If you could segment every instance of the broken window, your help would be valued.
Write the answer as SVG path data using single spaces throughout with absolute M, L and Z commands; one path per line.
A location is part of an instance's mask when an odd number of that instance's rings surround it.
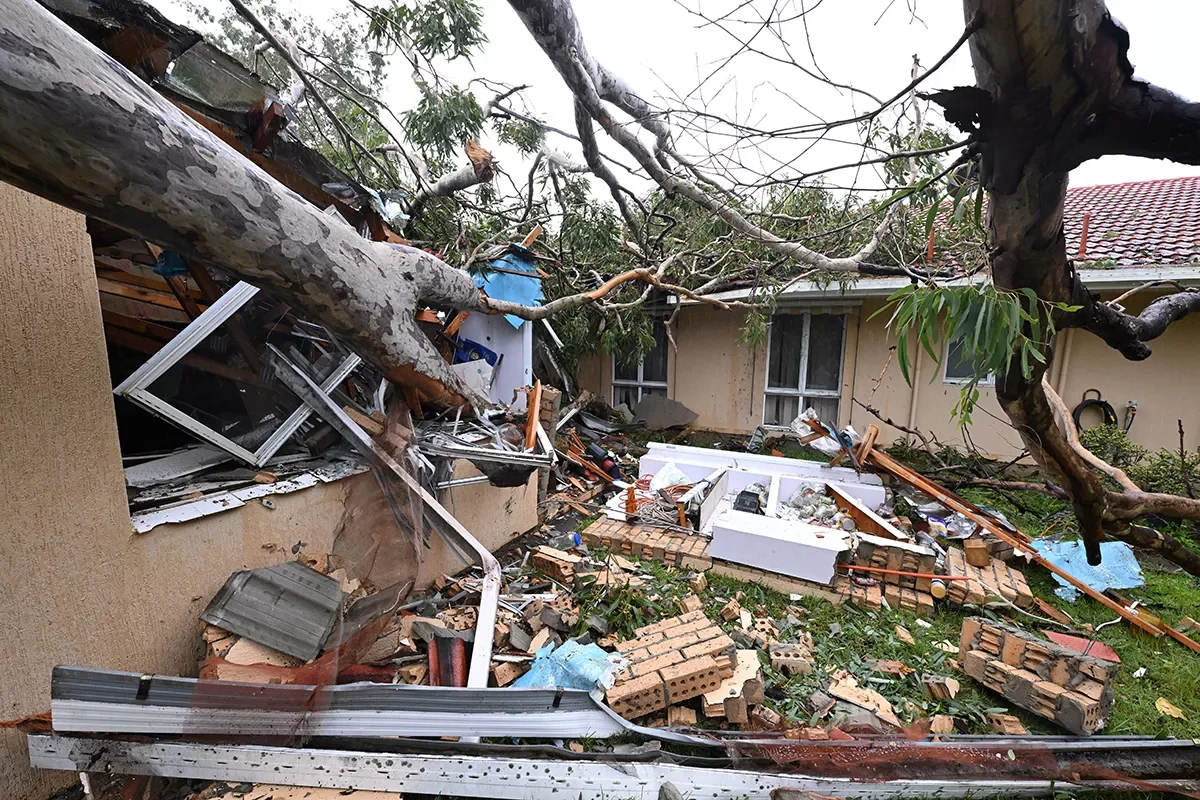
M 338 387 L 361 363 L 361 359 L 344 348 L 322 327 L 292 316 L 283 305 L 243 281 L 224 294 L 181 332 L 113 390 L 117 393 L 253 466 L 264 466 L 307 420 L 312 411 L 262 369 L 262 356 L 248 342 L 277 343 L 328 392 Z M 250 334 L 243 350 L 224 324 L 236 316 L 239 330 Z
M 975 372 L 969 360 L 964 358 L 963 349 L 963 342 L 961 340 L 946 344 L 946 355 L 943 361 L 944 374 L 943 379 L 944 384 L 966 384 L 974 378 Z M 979 385 L 993 386 L 995 382 L 995 375 L 988 374 L 979 379 Z
M 805 408 L 812 407 L 822 419 L 835 421 L 838 417 L 844 344 L 845 316 L 840 314 L 801 312 L 775 315 L 771 320 L 768 350 L 768 363 L 763 422 L 768 426 L 787 426 Z
M 631 408 L 646 395 L 655 395 L 666 396 L 668 385 L 667 379 L 668 343 L 665 325 L 661 319 L 653 319 L 654 346 L 645 355 L 640 363 L 631 367 L 623 367 L 615 353 L 613 357 L 613 406 L 625 404 Z

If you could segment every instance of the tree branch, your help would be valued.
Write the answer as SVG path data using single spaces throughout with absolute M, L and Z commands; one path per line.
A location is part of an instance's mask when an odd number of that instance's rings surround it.
M 1104 342 L 1130 360 L 1143 360 L 1151 355 L 1151 348 L 1145 344 L 1166 332 L 1169 326 L 1194 312 L 1200 311 L 1200 290 L 1189 289 L 1160 297 L 1150 302 L 1142 312 L 1136 316 L 1124 313 L 1111 304 L 1103 303 L 1093 297 L 1084 308 L 1065 324 L 1085 329 L 1101 338 Z

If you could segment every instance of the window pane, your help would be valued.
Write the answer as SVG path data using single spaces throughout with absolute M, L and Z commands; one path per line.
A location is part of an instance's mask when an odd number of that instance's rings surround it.
M 817 414 L 819 419 L 823 422 L 838 427 L 838 418 L 839 400 L 836 398 L 806 397 L 805 407 L 813 409 Z
M 636 363 L 629 367 L 623 367 L 618 355 L 614 353 L 614 380 L 636 382 L 638 375 L 638 367 Z
M 664 387 L 643 387 L 641 390 L 642 399 L 650 395 L 655 395 L 665 397 L 667 396 L 667 389 Z
M 655 341 L 655 346 L 644 356 L 642 381 L 667 383 L 667 355 L 668 345 L 665 326 L 662 320 L 654 319 L 653 326 Z
M 799 398 L 795 396 L 772 395 L 768 394 L 765 399 L 764 424 L 769 425 L 786 426 L 799 415 Z
M 636 387 L 620 386 L 613 386 L 613 403 L 614 407 L 624 404 L 630 408 L 635 405 L 638 397 Z
M 968 380 L 973 377 L 973 370 L 971 364 L 965 360 L 963 352 L 964 346 L 961 340 L 949 344 L 947 349 L 945 377 L 949 380 Z
M 838 391 L 841 378 L 840 372 L 843 344 L 844 318 L 840 315 L 815 314 L 811 316 L 808 350 L 808 362 L 805 389 Z
M 803 344 L 803 334 L 804 314 L 782 314 L 773 316 L 770 329 L 768 387 L 799 389 L 799 375 Z M 783 424 L 791 421 L 789 417 Z

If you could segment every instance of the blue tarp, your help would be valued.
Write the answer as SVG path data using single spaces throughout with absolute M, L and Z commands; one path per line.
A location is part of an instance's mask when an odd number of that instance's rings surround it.
M 609 654 L 594 644 L 580 645 L 572 639 L 556 648 L 550 643 L 539 650 L 530 671 L 516 680 L 512 685 L 519 688 L 552 688 L 579 689 L 591 692 L 600 692 L 612 686 L 617 668 Z
M 1118 589 L 1136 588 L 1144 584 L 1142 572 L 1131 547 L 1123 542 L 1105 542 L 1100 545 L 1102 563 L 1096 566 L 1088 565 L 1082 541 L 1035 541 L 1032 546 L 1046 559 L 1100 593 L 1109 588 Z M 1072 603 L 1079 595 L 1079 591 L 1055 574 L 1054 579 L 1061 585 L 1054 593 Z
M 476 275 L 474 279 L 477 286 L 485 291 L 489 297 L 529 306 L 539 306 L 543 298 L 541 280 L 537 275 L 536 266 L 532 260 L 526 257 L 515 247 L 508 254 L 490 263 L 496 267 L 530 273 L 531 277 L 527 278 L 506 272 L 491 272 L 486 275 Z M 513 315 L 505 315 L 505 319 L 515 328 L 520 328 L 525 321 Z

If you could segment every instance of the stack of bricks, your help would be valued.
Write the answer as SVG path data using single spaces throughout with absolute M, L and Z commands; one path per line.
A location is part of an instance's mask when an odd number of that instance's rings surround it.
M 965 673 L 1015 704 L 1060 725 L 1075 734 L 1084 735 L 1103 729 L 1113 704 L 1113 682 L 1116 668 L 1099 660 L 1049 642 L 1042 641 L 1017 627 L 976 617 L 964 620 L 960 643 L 960 659 Z
M 712 560 L 709 556 L 709 538 L 696 534 L 690 534 L 658 527 L 646 526 L 603 517 L 581 533 L 585 543 L 593 547 L 605 547 L 616 553 L 632 557 L 652 559 L 675 567 L 703 571 L 712 567 Z
M 956 548 L 948 548 L 946 561 L 947 575 L 970 578 L 966 580 L 948 581 L 948 597 L 953 603 L 981 605 L 990 597 L 1002 598 L 1022 608 L 1028 608 L 1033 605 L 1034 599 L 1022 572 L 1010 567 L 1004 562 L 991 557 L 989 567 L 983 568 L 973 566 L 967 562 L 963 552 Z
M 932 579 L 864 571 L 864 576 L 883 584 L 863 587 L 844 577 L 839 582 L 839 590 L 847 595 L 853 604 L 872 609 L 881 608 L 883 598 L 892 609 L 902 608 L 923 616 L 931 616 L 933 612 L 933 598 L 930 592 Z M 936 568 L 936 554 L 929 548 L 860 533 L 856 537 L 854 556 L 856 564 L 875 568 L 932 575 Z
M 627 719 L 636 719 L 714 690 L 734 674 L 735 643 L 699 610 L 637 629 L 632 639 L 617 643 L 616 648 L 629 662 L 627 670 L 618 675 L 616 683 L 606 694 L 607 703 L 616 713 Z

